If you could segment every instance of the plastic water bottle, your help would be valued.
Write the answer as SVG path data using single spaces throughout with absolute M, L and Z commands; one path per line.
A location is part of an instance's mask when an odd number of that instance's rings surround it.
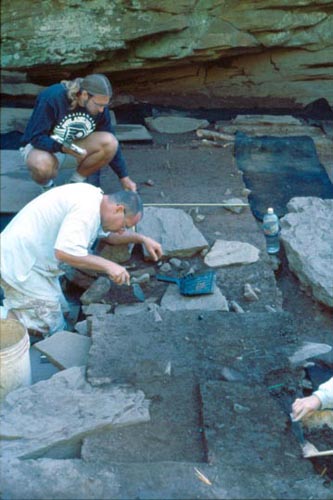
M 280 248 L 279 233 L 280 232 L 279 219 L 277 215 L 274 212 L 273 208 L 268 208 L 266 213 L 263 218 L 263 229 L 266 241 L 266 249 L 269 254 L 274 254 L 278 252 Z

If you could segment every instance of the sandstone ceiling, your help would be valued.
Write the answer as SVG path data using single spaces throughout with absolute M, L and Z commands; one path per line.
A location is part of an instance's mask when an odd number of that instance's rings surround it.
M 322 97 L 333 103 L 333 2 L 325 0 L 139 0 L 42 0 L 3 0 L 1 6 L 2 68 L 12 72 L 23 72 L 29 82 L 45 85 L 67 78 L 84 75 L 89 72 L 102 72 L 108 75 L 114 86 L 119 100 L 175 105 L 187 102 L 190 107 L 239 106 L 257 106 L 298 107 Z

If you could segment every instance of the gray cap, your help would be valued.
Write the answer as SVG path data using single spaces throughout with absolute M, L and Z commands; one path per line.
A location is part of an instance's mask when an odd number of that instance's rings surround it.
M 86 76 L 82 81 L 80 85 L 81 90 L 86 90 L 89 94 L 96 95 L 102 95 L 110 97 L 112 96 L 112 87 L 110 82 L 106 76 L 102 74 L 92 74 Z

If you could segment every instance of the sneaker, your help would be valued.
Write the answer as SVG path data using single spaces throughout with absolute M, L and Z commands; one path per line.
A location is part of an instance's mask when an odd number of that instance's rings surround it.
M 76 172 L 75 171 L 69 179 L 67 183 L 70 184 L 75 183 L 86 182 L 87 178 L 82 176 Z

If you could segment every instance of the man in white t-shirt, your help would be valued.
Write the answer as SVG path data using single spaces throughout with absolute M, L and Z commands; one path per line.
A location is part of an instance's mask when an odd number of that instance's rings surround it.
M 125 267 L 89 252 L 96 239 L 101 237 L 111 244 L 143 243 L 152 259 L 156 261 L 163 255 L 161 245 L 153 239 L 125 229 L 135 226 L 143 215 L 142 201 L 137 193 L 130 191 L 122 191 L 109 195 L 104 194 L 101 189 L 85 183 L 76 183 L 55 188 L 37 197 L 24 207 L 12 220 L 1 234 L 1 284 L 5 294 L 4 307 L 29 329 L 38 330 L 44 337 L 65 328 L 65 324 L 62 312 L 62 306 L 65 302 L 58 277 L 63 274 L 60 264 L 64 263 L 76 268 L 97 271 L 105 274 L 118 285 L 129 284 L 130 277 Z

